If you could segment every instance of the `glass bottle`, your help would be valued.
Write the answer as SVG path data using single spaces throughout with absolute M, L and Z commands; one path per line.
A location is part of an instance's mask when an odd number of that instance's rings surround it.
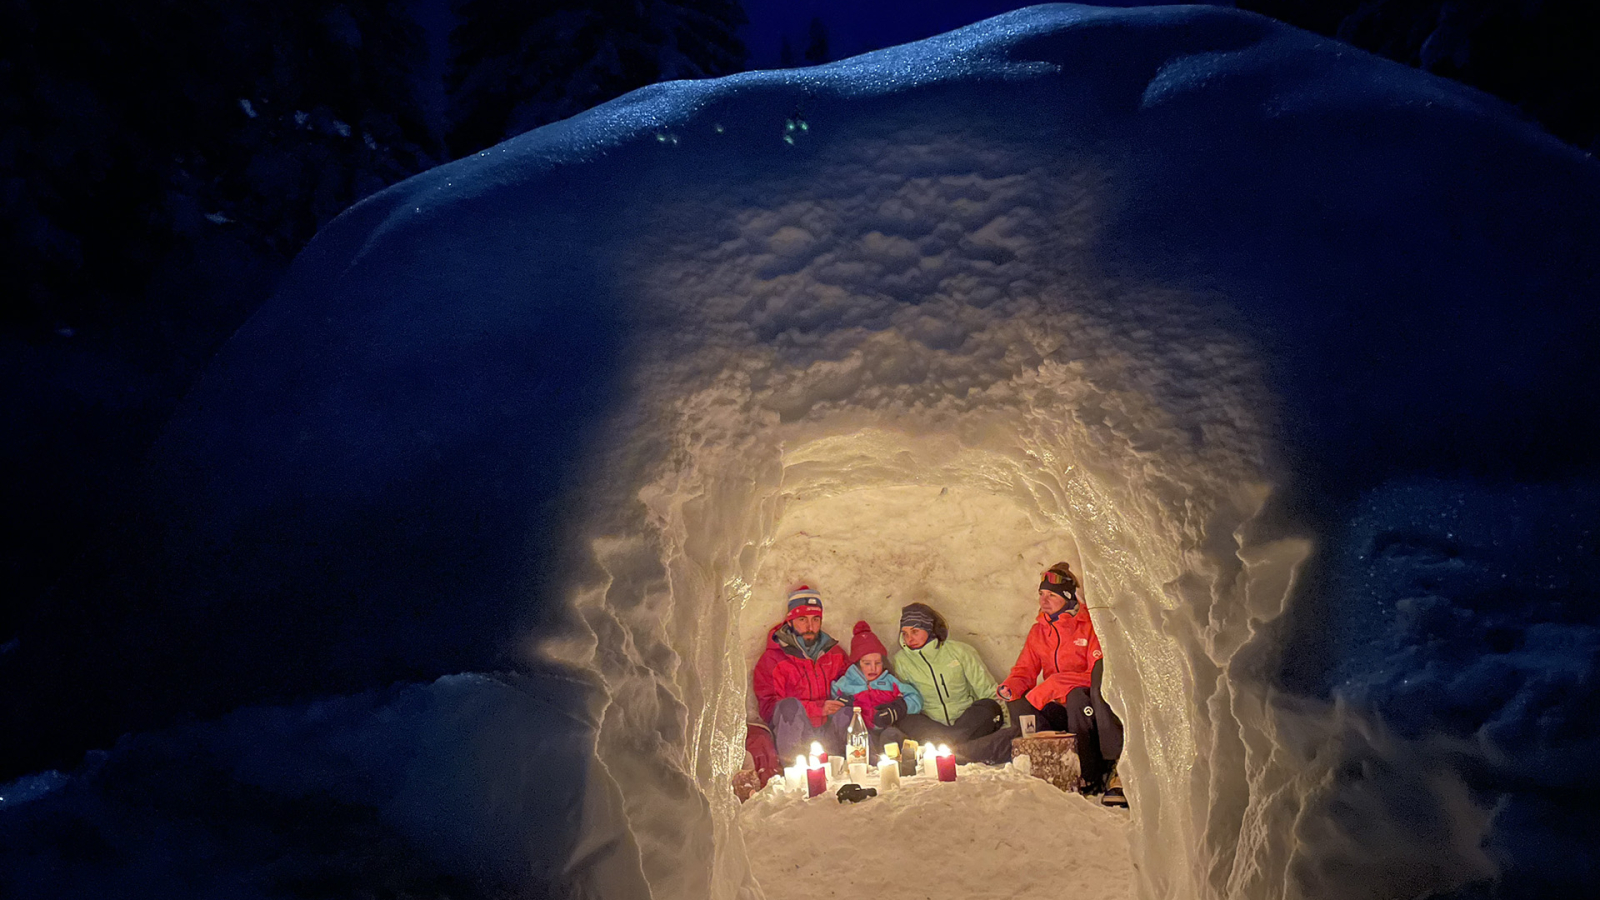
M 860 706 L 854 706 L 852 718 L 847 730 L 846 755 L 847 763 L 853 763 L 870 764 L 870 735 L 864 720 Z

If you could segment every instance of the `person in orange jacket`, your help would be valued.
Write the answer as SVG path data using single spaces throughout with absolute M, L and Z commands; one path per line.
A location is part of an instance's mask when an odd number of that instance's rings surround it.
M 1008 677 L 996 691 L 1008 704 L 1014 724 L 1024 715 L 1034 715 L 1041 729 L 1068 731 L 1075 735 L 1085 793 L 1102 793 L 1105 805 L 1127 805 L 1115 767 L 1123 745 L 1123 724 L 1102 698 L 1100 687 L 1103 669 L 1103 652 L 1086 604 L 1079 601 L 1077 579 L 1066 562 L 1059 562 L 1042 574 L 1038 595 L 1040 612 Z
M 805 584 L 790 592 L 786 617 L 769 631 L 767 647 L 754 668 L 752 679 L 760 716 L 770 725 L 781 760 L 787 761 L 806 752 L 812 741 L 820 741 L 829 754 L 842 754 L 852 711 L 846 703 L 831 696 L 831 685 L 849 668 L 849 661 L 835 639 L 822 630 L 822 604 L 819 593 Z

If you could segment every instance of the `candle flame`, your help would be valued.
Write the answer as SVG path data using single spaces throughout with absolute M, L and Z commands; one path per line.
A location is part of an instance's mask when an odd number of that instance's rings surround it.
M 821 768 L 822 764 L 817 756 L 811 756 L 809 759 L 809 768 Z
M 894 764 L 892 759 L 886 754 L 880 756 L 879 765 L 881 767 L 888 767 Z
M 801 755 L 796 757 L 795 766 L 798 768 L 805 768 L 807 764 L 806 756 Z
M 938 746 L 937 755 L 943 757 L 952 756 L 951 751 L 948 745 L 942 744 Z

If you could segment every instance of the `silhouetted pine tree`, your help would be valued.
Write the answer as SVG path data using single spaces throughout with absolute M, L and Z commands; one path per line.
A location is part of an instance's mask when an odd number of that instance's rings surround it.
M 333 7 L 310 0 L 155 0 L 134 4 L 89 0 L 9 0 L 0 11 L 0 91 L 4 98 L 8 139 L 0 144 L 0 166 L 16 179 L 0 197 L 0 256 L 27 302 L 7 308 L 8 319 L 73 321 L 84 304 L 126 304 L 168 253 L 224 229 L 287 259 L 325 222 L 358 198 L 433 163 L 427 128 L 417 111 L 410 74 L 426 51 L 400 0 L 356 0 Z
M 820 17 L 813 17 L 809 27 L 809 42 L 803 56 L 810 65 L 817 65 L 830 61 L 830 54 L 827 27 Z
M 0 505 L 16 513 L 14 538 L 0 550 L 0 577 L 18 603 L 0 604 L 0 644 L 6 640 L 9 620 L 67 564 L 100 508 L 130 474 L 169 413 L 214 351 L 272 291 L 289 261 L 323 224 L 360 198 L 432 164 L 438 155 L 411 89 L 426 48 L 403 0 L 352 0 L 336 6 L 310 0 L 0 0 L 0 268 L 7 282 L 0 317 L 1 400 L 14 427 L 0 430 L 0 462 L 11 475 L 0 490 Z
M 563 119 L 637 88 L 663 80 L 712 77 L 742 70 L 747 53 L 735 30 L 746 20 L 736 0 L 460 0 L 454 6 L 459 23 L 451 38 L 453 57 L 447 77 L 450 106 L 447 144 L 456 156 L 466 155 L 543 124 Z

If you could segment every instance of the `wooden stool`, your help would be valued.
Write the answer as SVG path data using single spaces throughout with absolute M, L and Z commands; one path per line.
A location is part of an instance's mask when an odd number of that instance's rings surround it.
M 1076 748 L 1076 737 L 1068 732 L 1040 731 L 1028 736 L 1015 738 L 1012 742 L 1013 760 L 1018 754 L 1030 757 L 1032 775 L 1046 781 L 1064 791 L 1076 793 L 1082 776 Z

